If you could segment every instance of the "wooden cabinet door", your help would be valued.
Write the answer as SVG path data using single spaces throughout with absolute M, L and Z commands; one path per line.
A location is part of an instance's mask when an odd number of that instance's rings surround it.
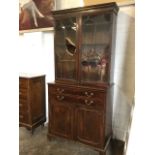
M 103 112 L 98 110 L 93 109 L 89 109 L 82 107 L 78 107 L 76 111 L 77 123 L 76 122 L 77 128 L 77 139 L 82 142 L 96 147 L 100 147 L 104 145 L 104 139 L 103 133 L 104 135 L 103 120 Z
M 59 104 L 58 102 L 53 104 L 52 103 L 51 109 L 48 109 L 51 111 L 51 115 L 49 119 L 50 119 L 49 121 L 51 122 L 50 129 L 52 134 L 60 136 L 67 138 L 72 138 L 73 136 L 73 110 L 72 106 L 69 105 L 69 104 L 61 102 Z

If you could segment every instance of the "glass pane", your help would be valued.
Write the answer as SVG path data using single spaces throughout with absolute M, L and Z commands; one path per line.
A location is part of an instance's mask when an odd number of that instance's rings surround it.
M 108 62 L 109 53 L 110 41 L 111 19 L 111 15 L 109 14 L 105 14 L 103 15 L 85 16 L 83 17 L 82 30 L 82 46 L 81 65 L 81 76 L 82 74 L 81 81 L 84 82 L 97 82 L 101 83 L 103 82 L 107 82 L 107 78 L 108 78 L 107 74 Z
M 76 29 L 77 31 L 76 24 L 76 18 L 66 18 L 68 19 L 60 20 L 56 21 L 55 36 L 55 49 L 56 67 L 56 77 L 60 79 L 73 80 L 77 79 L 76 78 L 76 61 L 75 63 L 76 57 Z

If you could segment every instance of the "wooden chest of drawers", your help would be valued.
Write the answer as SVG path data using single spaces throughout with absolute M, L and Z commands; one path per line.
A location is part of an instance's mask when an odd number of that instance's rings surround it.
M 19 78 L 19 126 L 21 127 L 25 127 L 33 132 L 33 131 L 37 126 L 42 125 L 43 125 L 46 120 L 46 116 L 45 97 L 45 75 L 35 75 L 31 76 L 27 74 L 28 75 L 21 75 Z

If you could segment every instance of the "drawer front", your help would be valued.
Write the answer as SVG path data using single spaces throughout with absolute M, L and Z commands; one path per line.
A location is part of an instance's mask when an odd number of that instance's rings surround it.
M 29 104 L 27 102 L 27 99 L 19 98 L 19 104 L 25 105 Z
M 19 122 L 22 123 L 28 123 L 28 115 L 29 114 L 20 112 L 19 115 Z
M 105 92 L 97 91 L 99 90 L 87 89 L 79 89 L 79 95 L 86 98 L 93 99 L 98 99 L 96 100 L 101 99 L 105 98 Z
M 78 98 L 76 98 L 76 97 L 71 95 L 57 94 L 50 94 L 49 97 L 50 95 L 49 100 L 55 101 L 53 102 L 56 103 L 77 103 L 78 102 Z
M 78 105 L 79 104 L 88 108 L 102 108 L 100 107 L 104 108 L 105 104 L 104 100 L 93 98 L 79 97 L 78 101 Z
M 60 85 L 54 84 L 56 85 L 49 85 L 49 96 L 53 96 L 51 97 L 55 99 L 55 101 L 67 102 L 72 103 L 76 103 L 82 105 L 84 105 L 90 107 L 104 107 L 106 102 L 106 92 L 95 89 L 91 89 L 80 87 L 65 87 Z
M 65 85 L 67 86 L 56 84 L 51 84 L 53 85 L 49 85 L 49 89 L 51 93 L 56 94 L 66 94 L 75 95 L 88 97 L 91 98 L 89 97 L 98 98 L 103 97 L 103 93 L 104 95 L 105 93 L 102 89 L 102 91 L 95 89 L 82 87 L 70 86 Z
M 78 92 L 79 94 L 79 90 L 75 87 L 67 87 L 67 84 L 66 86 L 58 85 L 54 84 L 56 85 L 49 85 L 49 90 L 51 94 L 66 94 L 75 95 L 79 95 Z
M 20 112 L 25 113 L 26 112 L 27 113 L 28 112 L 28 108 L 27 104 L 26 104 L 23 102 L 19 102 L 19 112 L 22 113 Z
M 19 95 L 19 100 L 27 101 L 28 97 L 27 95 Z
M 104 107 L 105 105 L 104 98 L 103 100 L 101 99 L 88 98 L 84 97 L 69 95 L 50 94 L 50 100 L 54 101 L 52 102 L 51 103 L 55 102 L 53 103 L 67 103 L 79 105 L 86 106 L 88 108 L 97 108 Z
M 81 89 L 80 93 L 79 97 L 80 95 L 79 100 L 80 104 L 85 105 L 88 107 L 104 107 L 106 102 L 106 93 L 102 91 L 99 91 L 91 89 Z
M 27 89 L 19 89 L 19 98 L 22 98 L 27 99 L 27 92 L 28 94 Z
M 28 80 L 24 78 L 19 78 L 19 88 L 26 88 L 24 89 L 28 88 Z

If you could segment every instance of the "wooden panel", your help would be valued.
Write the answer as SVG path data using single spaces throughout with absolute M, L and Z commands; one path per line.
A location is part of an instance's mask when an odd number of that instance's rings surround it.
M 94 98 L 90 99 L 92 98 L 79 97 L 78 100 L 78 104 L 81 104 L 79 105 L 84 106 L 88 108 L 95 108 L 100 109 L 100 108 L 104 109 L 105 105 L 104 100 L 103 102 L 100 98 L 98 99 L 92 99 Z
M 26 99 L 21 97 L 20 95 L 19 100 L 19 104 L 26 105 L 27 105 L 27 96 Z
M 51 118 L 49 118 L 51 122 L 51 132 L 57 135 L 64 137 L 69 138 L 73 137 L 73 111 L 72 107 L 67 104 L 60 103 L 54 104 L 51 106 L 53 108 L 49 110 L 53 111 L 51 113 Z
M 74 96 L 70 95 L 72 94 L 65 95 L 61 94 L 63 95 L 59 94 L 61 95 L 56 94 L 52 94 L 54 95 L 51 95 L 53 99 L 57 101 L 56 104 L 57 102 L 66 103 L 70 103 L 72 106 L 73 104 L 78 102 L 78 97 Z
M 106 93 L 105 95 L 106 91 L 103 89 L 95 89 L 91 87 L 75 86 L 57 84 L 50 84 L 49 87 L 49 92 L 52 94 L 65 94 L 76 95 L 76 96 L 78 95 L 88 97 L 98 98 L 102 97 L 101 98 L 105 97 Z
M 31 82 L 31 101 L 30 105 L 31 104 L 32 120 L 33 124 L 36 120 L 37 121 L 42 117 L 45 115 L 45 83 L 44 79 L 40 78 L 34 78 Z
M 50 93 L 53 94 L 67 94 L 78 95 L 79 91 L 78 93 L 78 89 L 75 88 L 77 87 L 69 87 L 65 85 L 59 85 L 55 84 L 57 85 L 49 85 Z
M 28 112 L 28 105 L 23 102 L 20 102 L 19 105 L 19 111 L 23 113 L 24 112 Z
M 28 114 L 26 113 L 20 112 L 19 115 L 19 122 L 22 123 L 29 123 L 28 118 Z
M 24 78 L 20 78 L 19 83 L 19 88 L 28 88 L 28 79 Z
M 28 96 L 28 89 L 19 88 L 19 98 L 25 100 L 27 100 Z
M 77 139 L 82 142 L 96 147 L 100 147 L 103 146 L 104 141 L 104 137 L 103 135 L 104 131 L 103 124 L 103 113 L 104 112 L 93 109 L 79 108 L 78 108 L 76 112 L 77 124 L 76 123 L 77 129 Z
M 87 88 L 79 88 L 79 95 L 84 97 L 91 98 L 95 98 L 99 99 L 99 98 L 103 100 L 104 100 L 106 93 L 104 91 L 100 91 L 96 89 L 95 91 L 95 89 Z

